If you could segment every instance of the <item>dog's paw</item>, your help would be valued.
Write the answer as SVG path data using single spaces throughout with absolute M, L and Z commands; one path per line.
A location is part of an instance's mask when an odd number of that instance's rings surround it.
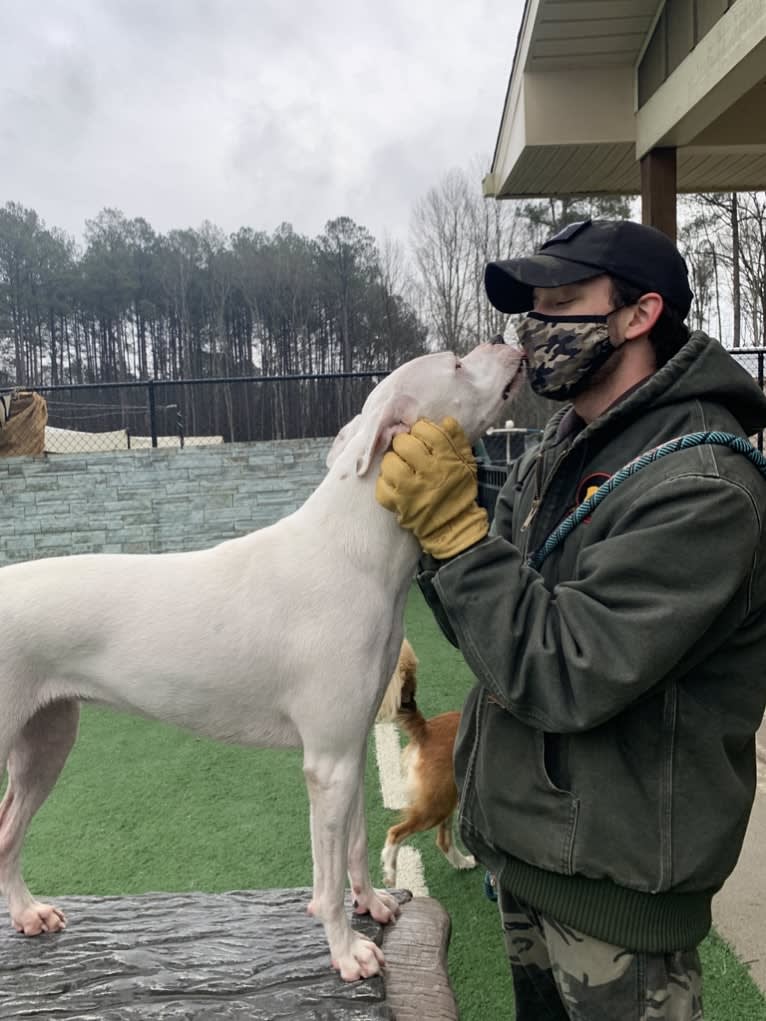
M 454 868 L 460 870 L 474 869 L 477 863 L 473 855 L 464 855 L 453 844 L 446 853 L 447 859 Z
M 51 933 L 60 931 L 66 928 L 66 918 L 62 911 L 50 905 L 34 902 L 22 911 L 12 916 L 13 925 L 17 931 L 27 936 L 35 936 L 44 933 Z
M 400 913 L 400 906 L 396 898 L 382 891 L 377 891 L 371 888 L 368 895 L 360 894 L 355 897 L 354 904 L 354 913 L 359 914 L 368 914 L 376 921 L 382 924 L 387 924 L 393 921 Z
M 332 958 L 332 966 L 340 973 L 340 977 L 345 981 L 353 981 L 378 975 L 385 967 L 385 960 L 382 950 L 373 942 L 360 934 L 354 933 L 348 952 L 342 954 Z

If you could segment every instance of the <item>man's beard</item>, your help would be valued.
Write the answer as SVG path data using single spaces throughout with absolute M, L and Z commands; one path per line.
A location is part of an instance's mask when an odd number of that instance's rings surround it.
M 625 344 L 621 344 L 595 372 L 587 381 L 587 386 L 580 392 L 583 393 L 606 382 L 617 372 L 621 365 L 624 357 Z

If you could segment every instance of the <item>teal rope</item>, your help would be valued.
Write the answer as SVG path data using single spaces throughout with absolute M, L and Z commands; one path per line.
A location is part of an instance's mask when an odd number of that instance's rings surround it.
M 626 480 L 648 465 L 668 454 L 704 444 L 724 445 L 742 454 L 766 477 L 766 458 L 743 437 L 716 431 L 690 433 L 674 439 L 644 453 L 624 467 L 599 487 L 595 493 L 576 508 L 549 536 L 545 542 L 528 560 L 528 565 L 537 570 L 554 549 L 558 547 L 578 525 L 596 509 L 609 493 Z

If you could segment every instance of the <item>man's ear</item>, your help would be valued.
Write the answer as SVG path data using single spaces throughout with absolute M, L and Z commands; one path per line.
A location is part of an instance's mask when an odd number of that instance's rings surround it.
M 648 335 L 656 323 L 664 308 L 664 301 L 661 295 L 655 292 L 649 292 L 640 297 L 638 301 L 631 307 L 631 316 L 625 329 L 624 333 L 625 341 Z

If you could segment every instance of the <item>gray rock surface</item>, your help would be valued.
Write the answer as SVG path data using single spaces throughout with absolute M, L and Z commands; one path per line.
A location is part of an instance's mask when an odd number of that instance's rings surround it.
M 386 977 L 345 984 L 331 968 L 322 926 L 305 913 L 311 891 L 290 889 L 209 894 L 154 894 L 118 897 L 61 897 L 55 901 L 69 917 L 64 933 L 29 939 L 13 932 L 12 928 L 0 929 L 0 1018 L 57 1021 L 183 1021 L 187 1019 L 327 1021 L 391 1021 L 397 1017 L 457 1018 L 444 966 L 449 932 L 449 920 L 438 903 L 427 898 L 410 902 L 408 893 L 396 893 L 403 906 L 402 920 L 385 929 L 367 917 L 354 917 L 353 925 L 381 945 L 385 934 L 389 969 Z

